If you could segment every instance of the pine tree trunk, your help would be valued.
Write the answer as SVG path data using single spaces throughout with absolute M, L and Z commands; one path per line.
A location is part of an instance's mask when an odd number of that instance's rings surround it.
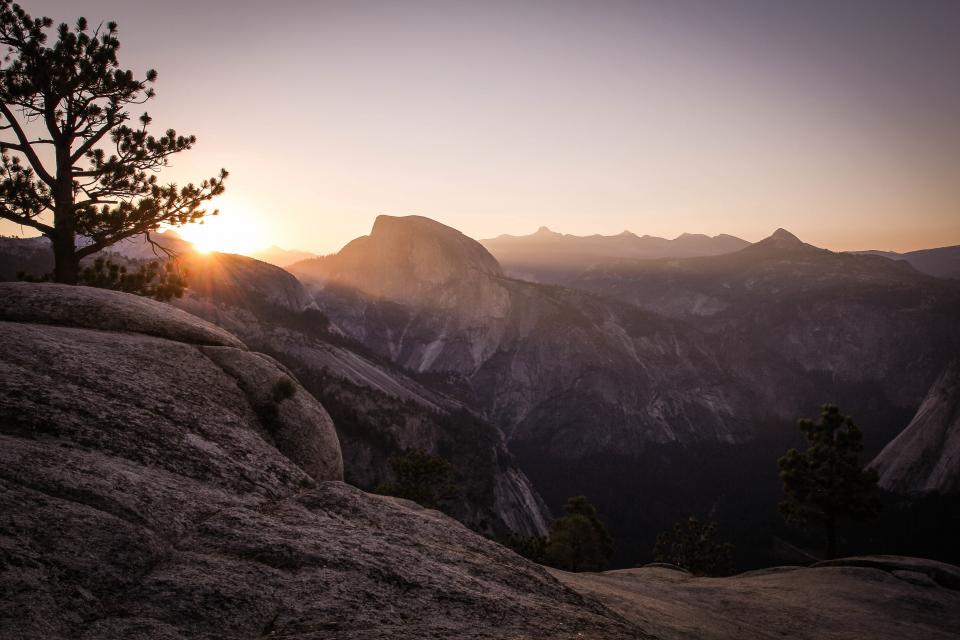
M 55 264 L 54 271 L 54 282 L 72 285 L 78 284 L 79 260 L 76 254 L 76 222 L 74 210 L 74 201 L 73 186 L 70 177 L 69 148 L 58 146 L 56 150 L 58 171 L 58 180 L 53 189 L 54 209 L 54 226 L 55 232 L 51 239 L 53 244 Z
M 57 237 L 53 241 L 54 258 L 55 262 L 54 271 L 54 281 L 60 283 L 74 285 L 78 284 L 79 264 L 75 251 L 74 238 L 72 234 L 63 234 L 58 231 Z
M 78 284 L 79 268 L 79 259 L 76 254 L 76 220 L 74 208 L 74 188 L 72 176 L 72 163 L 70 159 L 71 148 L 65 138 L 61 138 L 55 142 L 56 165 L 57 163 L 56 183 L 52 189 L 54 204 L 54 234 L 52 238 L 55 262 L 54 273 L 54 282 L 72 285 Z

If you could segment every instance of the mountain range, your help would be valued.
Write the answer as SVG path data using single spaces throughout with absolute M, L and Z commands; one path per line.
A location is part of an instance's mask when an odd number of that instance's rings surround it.
M 868 251 L 859 253 L 879 255 L 892 260 L 900 260 L 905 261 L 919 271 L 933 276 L 945 278 L 960 279 L 960 246 L 956 245 L 901 253 L 886 251 Z
M 503 235 L 480 242 L 498 261 L 506 273 L 514 277 L 537 282 L 552 283 L 566 275 L 578 272 L 591 265 L 613 259 L 642 259 L 715 255 L 735 251 L 748 246 L 748 242 L 734 236 L 724 234 L 713 236 L 685 233 L 671 240 L 648 235 L 638 236 L 628 231 L 612 236 L 593 235 L 578 236 L 554 232 L 546 227 L 540 227 L 537 232 L 524 236 Z
M 555 284 L 519 280 L 487 247 L 526 244 L 531 238 L 500 238 L 483 244 L 428 218 L 379 216 L 369 234 L 351 242 L 335 255 L 302 260 L 283 270 L 252 259 L 219 254 L 189 256 L 192 289 L 177 305 L 229 330 L 290 368 L 332 415 L 341 441 L 347 480 L 369 490 L 388 477 L 391 453 L 419 447 L 451 457 L 465 491 L 450 512 L 468 525 L 487 534 L 541 535 L 567 496 L 585 492 L 595 503 L 616 537 L 621 567 L 648 559 L 655 533 L 692 513 L 719 521 L 739 546 L 741 567 L 776 561 L 769 540 L 783 533 L 769 519 L 779 495 L 775 459 L 789 446 L 800 444 L 793 423 L 828 401 L 838 403 L 864 427 L 870 458 L 888 444 L 909 422 L 960 349 L 960 284 L 920 272 L 908 263 L 879 256 L 837 253 L 811 246 L 782 229 L 754 245 L 725 236 L 665 240 L 622 236 L 577 238 L 540 230 L 542 244 L 563 243 L 578 248 L 665 244 L 713 254 L 638 258 L 597 254 L 564 270 L 556 262 L 527 260 Z M 3 251 L 13 263 L 27 258 L 16 251 Z

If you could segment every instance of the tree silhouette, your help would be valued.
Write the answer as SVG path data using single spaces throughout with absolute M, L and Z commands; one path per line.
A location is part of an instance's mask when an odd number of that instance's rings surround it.
M 604 526 L 597 517 L 595 507 L 583 496 L 574 496 L 567 500 L 564 516 L 555 521 L 551 529 L 544 552 L 546 563 L 552 566 L 569 571 L 600 571 L 606 568 L 613 554 L 612 539 Z
M 413 449 L 391 456 L 388 461 L 394 477 L 394 481 L 383 483 L 377 487 L 376 493 L 409 499 L 427 508 L 436 508 L 441 501 L 451 499 L 460 493 L 460 488 L 455 483 L 453 477 L 453 469 L 448 461 L 442 457 L 419 450 Z
M 696 575 L 722 576 L 731 574 L 733 544 L 718 542 L 716 538 L 716 523 L 703 523 L 691 515 L 686 521 L 676 523 L 671 531 L 662 533 L 658 535 L 654 552 L 656 562 L 668 562 L 681 567 Z
M 103 258 L 97 258 L 92 265 L 80 271 L 78 283 L 83 285 L 122 291 L 153 298 L 157 300 L 164 301 L 182 297 L 186 284 L 185 274 L 178 270 L 175 264 L 171 261 L 162 262 L 150 261 L 140 265 L 135 271 L 130 271 L 123 265 L 119 265 Z
M 158 76 L 153 69 L 141 80 L 117 64 L 117 25 L 112 22 L 91 31 L 85 19 L 79 17 L 74 28 L 60 24 L 52 47 L 47 45 L 52 19 L 31 17 L 19 5 L 0 0 L 0 44 L 7 48 L 0 74 L 0 183 L 0 217 L 37 230 L 51 240 L 55 258 L 54 281 L 77 284 L 81 259 L 127 237 L 149 234 L 163 223 L 177 226 L 197 221 L 208 214 L 202 204 L 223 192 L 226 170 L 196 186 L 159 185 L 157 174 L 173 154 L 191 149 L 196 137 L 180 135 L 171 129 L 158 137 L 148 134 L 151 117 L 143 112 L 135 126 L 129 126 L 129 106 L 143 104 L 156 95 L 150 86 Z M 86 238 L 78 247 L 78 235 Z
M 876 471 L 862 469 L 859 457 L 862 447 L 862 433 L 849 416 L 843 416 L 837 406 L 828 404 L 823 406 L 820 419 L 816 422 L 806 419 L 800 420 L 798 424 L 808 441 L 808 448 L 803 453 L 791 448 L 778 462 L 780 473 L 787 499 L 780 503 L 780 510 L 788 524 L 804 525 L 812 520 L 825 528 L 827 558 L 835 558 L 837 549 L 837 524 L 843 518 L 862 520 L 875 516 L 879 509 Z

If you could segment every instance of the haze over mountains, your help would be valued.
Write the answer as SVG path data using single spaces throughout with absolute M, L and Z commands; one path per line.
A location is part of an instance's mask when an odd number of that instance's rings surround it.
M 685 233 L 671 240 L 648 235 L 638 236 L 628 231 L 612 236 L 593 235 L 589 236 L 578 236 L 556 233 L 544 226 L 531 235 L 523 236 L 503 235 L 480 242 L 499 262 L 507 273 L 518 278 L 547 283 L 585 268 L 595 263 L 615 259 L 640 259 L 713 255 L 735 251 L 749 245 L 747 241 L 725 234 L 712 237 L 701 234 Z
M 178 305 L 229 330 L 290 367 L 333 416 L 342 445 L 347 480 L 369 490 L 387 477 L 390 454 L 417 447 L 450 457 L 466 489 L 451 513 L 473 528 L 491 534 L 539 535 L 567 496 L 585 492 L 596 503 L 618 542 L 618 565 L 648 560 L 654 534 L 691 513 L 710 514 L 740 543 L 743 567 L 773 561 L 769 517 L 780 494 L 772 460 L 795 441 L 794 419 L 816 413 L 823 401 L 837 402 L 865 427 L 870 456 L 889 443 L 907 424 L 959 349 L 960 287 L 955 281 L 925 275 L 905 262 L 872 255 L 837 253 L 811 246 L 782 228 L 754 245 L 729 236 L 681 236 L 673 241 L 632 235 L 571 237 L 543 230 L 529 237 L 499 237 L 483 244 L 428 218 L 379 216 L 369 235 L 356 239 L 335 255 L 298 261 L 286 271 L 252 259 L 219 254 L 182 256 L 192 274 L 191 290 Z M 5 240 L 0 260 L 30 265 L 36 242 Z M 528 270 L 547 284 L 522 280 L 492 253 Z
M 938 248 L 926 249 L 903 253 L 884 251 L 873 251 L 861 252 L 885 257 L 894 260 L 904 260 L 919 271 L 939 277 L 960 279 L 960 246 L 947 246 Z

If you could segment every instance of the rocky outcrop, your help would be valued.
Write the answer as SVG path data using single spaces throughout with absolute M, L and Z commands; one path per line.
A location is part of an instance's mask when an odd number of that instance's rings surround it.
M 186 296 L 172 303 L 229 330 L 254 348 L 267 352 L 294 370 L 307 389 L 334 415 L 344 457 L 346 481 L 368 491 L 391 479 L 390 456 L 411 448 L 444 456 L 453 464 L 461 492 L 444 506 L 450 514 L 477 531 L 494 536 L 544 536 L 551 518 L 542 499 L 510 455 L 499 430 L 467 409 L 466 405 L 413 379 L 396 366 L 348 340 L 318 310 L 300 283 L 290 274 L 271 265 L 239 256 L 215 254 L 198 256 L 190 262 L 191 284 Z
M 930 390 L 914 417 L 904 431 L 888 444 L 869 466 L 878 472 L 880 487 L 893 492 L 911 494 L 938 493 L 943 494 L 960 492 L 960 361 L 954 361 L 946 369 Z
M 201 254 L 191 253 L 179 257 L 183 267 L 187 269 L 189 286 L 187 293 L 190 298 L 207 301 L 215 301 L 219 304 L 256 311 L 278 309 L 298 313 L 316 306 L 296 278 L 289 273 L 274 265 L 241 255 L 218 253 Z
M 244 348 L 243 343 L 231 334 L 190 314 L 146 298 L 113 291 L 56 284 L 38 285 L 19 283 L 0 283 L 0 297 L 3 301 L 0 311 L 0 320 L 25 323 L 49 324 L 107 331 L 121 331 L 150 335 L 185 343 Z
M 30 437 L 40 435 L 103 443 L 114 453 L 136 461 L 171 437 L 184 439 L 191 454 L 169 462 L 174 465 L 203 466 L 202 461 L 265 439 L 286 458 L 283 478 L 307 476 L 315 480 L 340 480 L 343 476 L 341 453 L 331 419 L 317 401 L 295 381 L 289 372 L 265 356 L 250 352 L 236 337 L 185 312 L 148 299 L 112 291 L 52 284 L 2 283 L 0 288 L 4 373 L 4 384 L 0 394 L 0 421 L 7 430 Z M 248 474 L 252 483 L 272 462 L 251 457 Z M 276 385 L 285 387 L 284 398 L 270 396 Z
M 369 495 L 342 483 L 336 439 L 326 413 L 281 366 L 244 348 L 221 331 L 165 305 L 93 289 L 19 284 L 0 286 L 6 320 L 0 322 L 0 604 L 0 637 L 30 640 L 139 638 L 160 640 L 253 637 L 326 638 L 638 638 L 646 636 L 595 601 L 562 586 L 542 568 L 473 533 L 450 518 L 405 501 Z M 93 328 L 91 320 L 71 317 L 96 310 L 100 318 L 124 314 L 133 320 L 129 327 Z M 283 379 L 289 390 L 278 397 L 271 388 Z
M 416 216 L 397 217 L 382 215 L 377 217 L 370 235 L 357 238 L 344 247 L 338 254 L 315 261 L 305 261 L 292 266 L 291 270 L 296 276 L 305 275 L 312 280 L 328 281 L 355 289 L 368 296 L 452 313 L 464 321 L 501 317 L 506 313 L 507 295 L 490 277 L 503 277 L 500 265 L 482 246 L 459 232 L 427 218 Z
M 726 578 L 698 578 L 678 569 L 653 566 L 598 574 L 574 574 L 552 571 L 564 584 L 597 598 L 642 629 L 664 640 L 702 639 L 707 640 L 781 638 L 819 640 L 838 640 L 850 638 L 947 640 L 955 637 L 960 625 L 960 594 L 956 582 L 960 568 L 930 561 L 886 556 L 834 560 L 811 568 L 777 567 Z

